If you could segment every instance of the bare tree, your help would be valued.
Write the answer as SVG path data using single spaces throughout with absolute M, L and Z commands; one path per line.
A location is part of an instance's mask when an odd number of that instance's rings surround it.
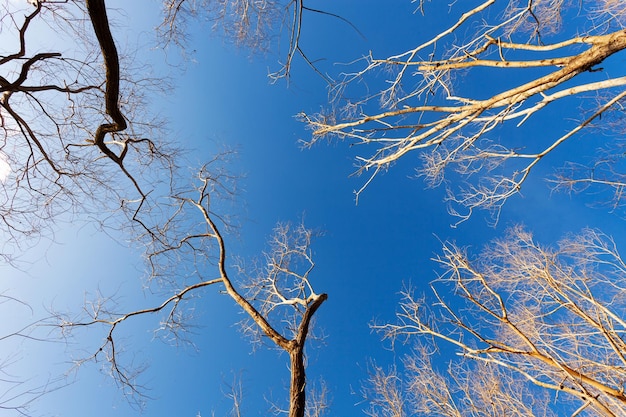
M 140 210 L 150 209 L 145 197 L 160 183 L 167 183 L 176 164 L 177 145 L 162 140 L 163 123 L 159 115 L 150 114 L 147 93 L 167 89 L 167 80 L 150 76 L 151 68 L 134 62 L 116 46 L 110 27 L 105 0 L 71 1 L 62 2 L 43 0 L 28 2 L 2 0 L 0 24 L 3 50 L 0 54 L 0 225 L 13 245 L 25 245 L 28 237 L 41 237 L 60 213 L 93 213 L 98 219 L 107 218 L 111 211 L 124 212 L 126 217 L 136 221 Z M 304 5 L 302 1 L 242 1 L 208 2 L 182 1 L 164 1 L 164 19 L 160 32 L 164 40 L 178 40 L 184 37 L 186 20 L 191 16 L 206 18 L 219 25 L 226 35 L 249 47 L 259 47 L 258 42 L 268 46 L 271 37 L 283 22 L 290 35 L 286 61 L 276 78 L 287 76 L 294 55 L 300 54 L 306 58 L 299 44 L 302 15 L 305 11 L 319 12 Z M 5 260 L 12 261 L 15 250 L 6 245 L 1 253 Z M 49 33 L 53 33 L 58 44 L 51 46 L 40 41 Z
M 24 245 L 27 237 L 40 236 L 61 213 L 94 212 L 101 220 L 120 207 L 132 217 L 147 193 L 142 190 L 140 183 L 147 176 L 146 169 L 157 161 L 167 168 L 171 166 L 175 150 L 157 142 L 160 125 L 145 113 L 144 92 L 156 88 L 155 80 L 144 76 L 150 72 L 145 68 L 140 79 L 134 63 L 121 60 L 110 30 L 104 0 L 74 1 L 63 2 L 40 0 L 29 2 L 3 1 L 0 7 L 3 51 L 0 55 L 0 158 L 2 162 L 0 213 L 2 232 L 7 234 L 5 241 Z M 41 41 L 52 32 L 57 43 L 51 46 Z M 11 260 L 11 253 L 9 248 L 3 254 L 6 260 Z M 152 187 L 155 177 L 146 182 Z M 134 191 L 128 192 L 127 182 Z
M 183 338 L 188 322 L 185 317 L 185 301 L 207 287 L 218 287 L 237 304 L 249 319 L 242 323 L 243 331 L 258 341 L 264 340 L 288 354 L 290 359 L 290 385 L 288 415 L 292 417 L 304 417 L 306 408 L 306 396 L 305 347 L 314 314 L 327 298 L 327 294 L 315 292 L 309 276 L 314 266 L 310 245 L 313 233 L 302 226 L 278 225 L 270 242 L 270 249 L 265 255 L 262 269 L 254 269 L 254 274 L 244 277 L 240 286 L 233 280 L 227 266 L 226 244 L 218 223 L 227 226 L 214 211 L 214 200 L 229 178 L 204 166 L 199 173 L 195 190 L 177 192 L 169 198 L 169 217 L 160 222 L 158 227 L 147 231 L 143 236 L 147 246 L 147 260 L 150 272 L 148 279 L 158 283 L 162 291 L 171 290 L 170 294 L 159 305 L 121 314 L 111 309 L 106 298 L 98 300 L 85 309 L 88 318 L 62 319 L 60 326 L 65 333 L 78 328 L 100 326 L 107 330 L 101 346 L 91 356 L 77 361 L 77 365 L 93 360 L 106 359 L 110 365 L 110 374 L 131 394 L 142 394 L 136 380 L 136 370 L 121 363 L 116 335 L 117 328 L 128 320 L 144 315 L 163 314 L 160 330 L 179 340 Z M 163 212 L 168 205 L 161 201 L 160 207 Z
M 446 272 L 432 284 L 433 298 L 416 298 L 411 291 L 405 291 L 396 324 L 374 325 L 389 338 L 418 338 L 420 347 L 405 362 L 408 373 L 406 390 L 396 396 L 407 401 L 406 391 L 410 393 L 409 403 L 424 415 L 464 416 L 469 415 L 546 415 L 548 407 L 555 414 L 568 409 L 572 416 L 587 412 L 593 415 L 618 416 L 626 413 L 626 397 L 624 393 L 626 346 L 624 340 L 626 324 L 623 320 L 626 264 L 610 238 L 591 229 L 562 240 L 556 249 L 544 247 L 535 242 L 531 234 L 521 228 L 514 228 L 502 239 L 489 246 L 476 260 L 471 260 L 464 250 L 447 243 L 438 261 Z M 397 373 L 386 374 L 378 369 L 373 378 L 374 389 L 384 392 L 396 390 L 389 382 L 399 378 Z M 458 355 L 445 373 L 430 361 L 433 356 L 450 349 Z M 542 391 L 551 401 L 537 400 Z M 382 398 L 379 391 L 374 398 Z
M 262 51 L 275 50 L 279 56 L 279 69 L 268 74 L 272 82 L 290 77 L 293 60 L 299 57 L 312 69 L 327 82 L 331 82 L 330 78 L 316 66 L 314 60 L 308 57 L 301 41 L 302 29 L 306 14 L 321 14 L 341 21 L 350 26 L 362 36 L 358 29 L 347 19 L 331 12 L 310 7 L 304 0 L 176 0 L 165 0 L 163 7 L 163 20 L 157 29 L 164 45 L 186 43 L 188 35 L 187 26 L 191 21 L 207 22 L 219 33 L 239 46 L 244 46 L 253 51 Z
M 444 369 L 434 363 L 431 358 L 438 354 L 433 350 L 428 350 L 423 346 L 419 346 L 413 353 L 405 355 L 400 367 L 392 367 L 386 370 L 379 366 L 374 366 L 363 389 L 363 397 L 370 407 L 364 410 L 367 415 L 396 417 L 411 416 L 433 416 L 450 417 L 473 416 L 557 416 L 549 408 L 550 398 L 532 390 L 513 374 L 497 366 L 481 363 L 470 364 L 461 360 Z
M 165 0 L 163 4 L 163 20 L 157 29 L 165 45 L 172 44 L 182 44 L 187 41 L 189 20 L 205 20 L 212 25 L 213 29 L 221 32 L 228 39 L 240 45 L 254 49 L 267 50 L 276 25 L 280 25 L 282 20 L 290 14 L 290 10 L 300 5 L 300 1 L 288 1 L 266 0 L 262 1 L 240 0 L 219 1 L 205 0 Z
M 251 318 L 245 330 L 256 332 L 289 355 L 291 375 L 289 416 L 304 416 L 306 405 L 305 346 L 313 316 L 328 296 L 314 292 L 309 277 L 313 267 L 310 248 L 311 232 L 302 227 L 278 226 L 267 257 L 268 265 L 239 287 L 230 277 L 227 270 L 226 245 L 221 231 L 229 226 L 228 220 L 212 211 L 212 201 L 221 192 L 229 194 L 230 177 L 223 171 L 203 167 L 198 174 L 196 188 L 182 190 L 171 174 L 176 170 L 176 147 L 157 142 L 160 125 L 140 112 L 145 108 L 143 90 L 154 86 L 154 79 L 134 77 L 138 72 L 119 52 L 112 33 L 104 0 L 16 2 L 5 0 L 2 5 L 2 35 L 10 52 L 0 56 L 0 72 L 2 139 L 0 143 L 0 166 L 3 195 L 0 212 L 4 228 L 17 245 L 26 237 L 39 234 L 60 214 L 68 210 L 82 214 L 92 212 L 109 227 L 122 227 L 146 247 L 150 286 L 154 284 L 165 297 L 161 304 L 123 314 L 118 313 L 107 296 L 85 305 L 84 312 L 89 318 L 83 321 L 65 319 L 60 326 L 64 332 L 80 327 L 102 325 L 109 328 L 101 347 L 91 357 L 76 361 L 77 365 L 104 356 L 110 364 L 111 373 L 129 394 L 140 393 L 135 377 L 140 370 L 121 362 L 115 331 L 121 323 L 136 316 L 167 312 L 159 329 L 182 339 L 187 325 L 183 300 L 209 286 L 220 286 Z M 206 10 L 207 16 L 217 16 L 218 20 L 238 23 L 225 25 L 243 44 L 265 38 L 264 33 L 278 17 L 293 10 L 289 59 L 298 51 L 299 26 L 304 5 L 299 1 L 288 2 L 285 9 L 273 2 L 224 2 L 216 3 L 165 2 L 165 19 L 170 36 L 177 37 L 181 14 L 194 14 L 198 7 L 214 7 Z M 61 35 L 65 34 L 73 49 L 67 56 L 55 49 L 42 53 L 36 32 L 51 29 Z M 11 261 L 10 253 L 3 253 L 5 259 Z M 206 278 L 206 271 L 216 274 Z
M 112 211 L 122 214 L 125 222 L 135 217 L 147 194 L 139 185 L 140 179 L 148 179 L 147 167 L 159 160 L 168 172 L 174 152 L 150 138 L 160 127 L 143 113 L 143 90 L 153 87 L 151 78 L 133 79 L 137 73 L 133 63 L 121 59 L 113 41 L 103 0 L 75 1 L 24 1 L 2 0 L 0 4 L 0 128 L 0 233 L 2 237 L 0 257 L 9 264 L 29 245 L 48 233 L 54 233 L 53 221 L 74 219 L 76 215 L 94 214 L 97 220 L 105 221 Z M 24 415 L 34 400 L 64 383 L 52 377 L 40 387 L 20 375 L 12 375 L 4 362 L 0 396 L 0 407 Z M 1 338 L 4 351 L 11 340 L 50 341 L 49 335 L 36 338 L 32 324 Z M 150 178 L 150 187 L 159 185 L 155 178 Z M 112 221 L 107 225 L 117 227 L 120 223 Z M 41 318 L 32 320 L 41 325 Z
M 366 145 L 369 153 L 358 157 L 359 173 L 368 173 L 369 178 L 357 193 L 357 197 L 376 174 L 387 169 L 405 155 L 417 153 L 424 163 L 418 170 L 433 187 L 445 181 L 445 173 L 452 169 L 468 180 L 465 184 L 454 181 L 449 188 L 450 211 L 465 220 L 476 207 L 498 210 L 507 199 L 518 192 L 534 167 L 546 156 L 592 125 L 603 124 L 607 117 L 621 117 L 624 102 L 626 81 L 621 64 L 611 64 L 611 57 L 626 50 L 626 7 L 624 2 L 609 0 L 583 3 L 578 11 L 579 2 L 556 0 L 538 0 L 498 2 L 493 0 L 452 3 L 450 9 L 457 17 L 437 35 L 416 44 L 415 48 L 384 58 L 371 55 L 363 58 L 364 68 L 347 73 L 331 93 L 335 108 L 315 115 L 300 114 L 313 132 L 313 138 L 305 144 L 310 146 L 324 138 L 338 138 L 357 145 Z M 566 170 L 557 176 L 560 185 L 568 187 L 604 183 L 617 189 L 616 198 L 621 200 L 623 175 L 609 169 L 595 169 L 583 160 L 578 162 L 577 177 L 573 183 Z M 565 133 L 549 138 L 539 127 L 529 127 L 520 134 L 526 139 L 521 146 L 510 129 L 532 125 L 532 120 L 562 105 L 570 109 L 576 98 L 582 108 L 563 117 L 575 119 L 573 123 L 563 122 Z M 419 1 L 418 9 L 427 14 L 429 2 Z M 502 81 L 494 84 L 494 74 Z M 481 85 L 480 89 L 468 88 L 472 85 Z

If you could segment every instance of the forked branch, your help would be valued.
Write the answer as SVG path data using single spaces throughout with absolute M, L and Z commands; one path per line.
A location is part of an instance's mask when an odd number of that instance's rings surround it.
M 226 243 L 211 208 L 211 194 L 215 187 L 215 178 L 206 167 L 201 169 L 196 189 L 186 192 L 180 192 L 172 196 L 172 217 L 166 219 L 149 234 L 148 261 L 154 278 L 165 279 L 159 262 L 184 262 L 187 255 L 192 259 L 206 259 L 213 248 L 217 253 L 214 269 L 216 277 L 185 285 L 158 305 L 121 314 L 110 311 L 105 301 L 95 302 L 89 312 L 90 320 L 65 320 L 59 325 L 63 330 L 69 331 L 83 327 L 104 326 L 107 330 L 101 346 L 94 354 L 79 363 L 97 359 L 104 352 L 106 360 L 110 363 L 113 376 L 133 393 L 141 393 L 132 370 L 120 364 L 116 346 L 116 330 L 123 323 L 135 317 L 167 312 L 160 328 L 174 332 L 184 330 L 185 322 L 181 318 L 184 301 L 208 286 L 222 285 L 226 294 L 234 301 L 249 318 L 248 328 L 269 339 L 273 345 L 289 353 L 290 361 L 291 384 L 289 394 L 289 417 L 304 417 L 306 405 L 306 378 L 304 352 L 313 317 L 318 309 L 327 298 L 326 294 L 318 294 L 314 292 L 309 276 L 313 269 L 310 247 L 311 232 L 300 225 L 292 231 L 288 225 L 277 226 L 271 249 L 266 256 L 277 261 L 267 269 L 266 274 L 248 282 L 243 288 L 253 296 L 247 297 L 232 280 L 226 264 L 228 259 Z M 198 222 L 195 227 L 190 228 L 189 213 L 193 213 Z M 198 263 L 195 276 L 203 276 Z M 171 278 L 173 285 L 178 278 L 175 273 Z M 272 289 L 266 290 L 270 281 Z M 298 269 L 305 264 L 304 270 Z
M 423 362 L 438 348 L 449 346 L 463 359 L 457 362 L 459 367 L 470 376 L 482 367 L 501 374 L 507 380 L 527 381 L 527 387 L 520 387 L 528 392 L 545 391 L 559 398 L 576 398 L 581 409 L 589 407 L 602 416 L 620 416 L 626 411 L 626 396 L 623 389 L 624 373 L 626 362 L 626 323 L 621 314 L 624 308 L 621 294 L 626 287 L 623 274 L 624 263 L 610 238 L 591 230 L 563 240 L 557 249 L 542 248 L 524 229 L 514 228 L 505 238 L 495 242 L 483 252 L 478 260 L 471 260 L 465 252 L 453 245 L 445 245 L 443 256 L 436 260 L 445 268 L 445 273 L 433 283 L 435 303 L 416 298 L 409 290 L 405 292 L 396 324 L 375 325 L 389 338 L 406 337 L 417 338 L 424 348 L 415 359 Z M 453 289 L 453 299 L 443 298 L 435 288 L 443 286 Z M 493 395 L 512 396 L 503 383 Z
M 505 11 L 492 0 L 488 0 L 468 11 L 446 29 L 413 49 L 384 59 L 364 58 L 365 68 L 346 74 L 343 81 L 334 90 L 336 108 L 317 114 L 299 114 L 312 131 L 312 138 L 304 144 L 309 147 L 325 138 L 337 138 L 370 150 L 369 154 L 357 156 L 358 174 L 365 173 L 369 176 L 357 197 L 375 176 L 410 154 L 418 153 L 423 162 L 418 171 L 432 187 L 442 184 L 449 170 L 455 170 L 468 180 L 467 185 L 448 190 L 451 212 L 465 219 L 477 208 L 486 208 L 497 212 L 507 199 L 520 191 L 530 172 L 549 153 L 554 152 L 573 136 L 579 134 L 602 116 L 622 106 L 626 90 L 626 76 L 617 68 L 610 70 L 598 67 L 613 56 L 626 50 L 626 29 L 611 24 L 613 17 L 608 13 L 593 17 L 606 23 L 595 22 L 585 34 L 563 25 L 565 40 L 554 35 L 558 40 L 551 44 L 545 42 L 546 36 L 531 38 L 525 43 L 513 41 L 528 23 L 536 20 L 541 28 L 561 10 L 546 10 L 544 2 L 529 1 L 526 7 L 516 8 L 513 1 Z M 515 136 L 507 129 L 522 128 L 531 117 L 537 118 L 546 111 L 576 97 L 583 99 L 591 93 L 600 97 L 598 105 L 589 106 L 590 117 L 583 117 L 566 128 L 568 133 L 556 138 L 529 132 L 523 148 L 507 138 Z M 493 71 L 500 71 L 505 81 L 495 85 L 488 80 Z M 480 28 L 468 38 L 461 36 L 462 29 L 473 24 Z M 369 80 L 377 87 L 369 87 L 364 93 L 359 87 Z M 463 80 L 464 85 L 479 85 L 484 87 L 476 91 L 454 81 Z M 342 103 L 342 97 L 350 95 L 361 99 Z M 386 78 L 382 84 L 375 79 L 381 75 Z M 405 91 L 407 85 L 416 86 Z

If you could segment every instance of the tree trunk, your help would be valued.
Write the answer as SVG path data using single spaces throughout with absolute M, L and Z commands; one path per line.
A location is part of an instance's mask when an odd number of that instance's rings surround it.
M 296 345 L 295 349 L 289 352 L 291 364 L 290 404 L 289 411 L 289 417 L 304 417 L 306 404 L 306 395 L 305 390 L 306 380 L 303 349 L 304 349 L 304 345 Z

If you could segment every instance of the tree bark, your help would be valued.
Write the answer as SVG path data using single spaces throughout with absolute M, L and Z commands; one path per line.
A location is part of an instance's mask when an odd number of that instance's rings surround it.
M 295 350 L 289 352 L 291 365 L 290 402 L 289 413 L 289 417 L 304 417 L 306 404 L 306 392 L 305 388 L 306 384 L 306 375 L 304 361 L 304 346 L 297 346 Z
M 120 79 L 119 56 L 111 33 L 104 0 L 86 0 L 86 4 L 90 19 L 92 23 L 96 37 L 100 46 L 104 62 L 106 82 L 105 99 L 105 104 L 106 112 L 111 118 L 114 123 L 104 123 L 99 126 L 95 133 L 94 143 L 105 155 L 118 164 L 121 165 L 125 155 L 126 148 L 124 148 L 118 157 L 103 141 L 107 133 L 114 133 L 122 131 L 127 128 L 127 123 L 119 107 Z

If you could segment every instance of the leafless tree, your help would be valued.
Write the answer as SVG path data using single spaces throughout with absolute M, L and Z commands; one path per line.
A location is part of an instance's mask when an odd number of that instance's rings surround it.
M 227 269 L 226 245 L 222 233 L 231 223 L 211 210 L 218 195 L 230 194 L 230 176 L 210 164 L 200 169 L 195 188 L 185 189 L 171 175 L 176 169 L 176 148 L 157 141 L 160 125 L 141 112 L 145 107 L 142 92 L 146 87 L 154 87 L 155 79 L 133 77 L 140 72 L 122 57 L 114 40 L 104 0 L 16 2 L 5 0 L 2 5 L 2 37 L 9 52 L 0 56 L 0 71 L 2 138 L 0 142 L 0 166 L 3 195 L 0 214 L 5 230 L 18 245 L 25 236 L 38 234 L 63 211 L 94 212 L 101 221 L 110 211 L 123 213 L 122 227 L 145 246 L 150 285 L 155 285 L 166 298 L 158 305 L 120 315 L 107 296 L 85 305 L 84 312 L 89 318 L 83 321 L 66 319 L 59 325 L 64 332 L 81 327 L 102 325 L 109 328 L 101 346 L 91 357 L 79 359 L 77 364 L 106 357 L 113 375 L 130 395 L 140 391 L 135 376 L 139 370 L 121 362 L 115 331 L 120 324 L 136 316 L 166 312 L 160 330 L 177 338 L 184 338 L 186 327 L 184 300 L 209 286 L 220 286 L 250 317 L 246 330 L 261 336 L 290 356 L 289 416 L 304 416 L 306 407 L 304 351 L 313 315 L 328 296 L 314 292 L 309 276 L 313 268 L 310 247 L 312 234 L 302 226 L 281 225 L 276 229 L 265 267 L 239 286 L 231 279 Z M 298 49 L 299 26 L 304 5 L 299 1 L 288 2 L 285 9 L 273 2 L 166 2 L 165 24 L 170 36 L 177 37 L 181 13 L 193 14 L 200 7 L 210 7 L 204 12 L 225 22 L 238 41 L 246 44 L 260 38 L 277 17 L 294 10 L 288 56 L 290 61 Z M 71 53 L 64 54 L 55 48 L 43 53 L 36 39 L 48 30 L 66 36 Z M 224 155 L 219 155 L 214 162 L 223 160 Z
M 143 190 L 140 183 L 146 174 L 146 168 L 157 162 L 168 168 L 175 149 L 159 143 L 157 131 L 162 126 L 144 112 L 144 92 L 155 87 L 155 80 L 145 77 L 149 69 L 139 72 L 134 63 L 121 59 L 111 34 L 104 0 L 74 1 L 63 2 L 42 0 L 26 2 L 4 0 L 0 6 L 3 51 L 0 55 L 0 156 L 2 168 L 0 211 L 2 231 L 13 244 L 23 244 L 27 237 L 40 236 L 61 213 L 92 212 L 102 219 L 121 206 L 132 217 L 149 190 Z M 6 260 L 11 260 L 11 251 L 3 252 Z M 41 41 L 47 37 L 56 41 L 50 44 Z M 128 183 L 134 191 L 128 192 Z
M 446 244 L 438 261 L 446 271 L 432 284 L 433 298 L 418 298 L 409 290 L 405 291 L 396 323 L 375 325 L 387 338 L 419 338 L 418 349 L 404 361 L 408 376 L 402 380 L 398 373 L 377 369 L 372 379 L 375 397 L 388 410 L 390 405 L 399 411 L 387 415 L 404 415 L 403 409 L 410 406 L 419 415 L 471 416 L 496 415 L 560 415 L 559 410 L 570 410 L 571 415 L 619 416 L 626 412 L 626 397 L 624 393 L 626 346 L 624 342 L 626 324 L 623 320 L 626 264 L 609 237 L 591 229 L 562 240 L 556 249 L 537 244 L 530 233 L 519 227 L 511 230 L 506 237 L 493 243 L 477 259 L 471 259 L 465 251 L 451 244 Z M 452 349 L 458 355 L 444 371 L 430 359 Z M 539 400 L 542 391 L 548 400 Z M 399 388 L 400 381 L 407 386 Z
M 103 0 L 73 1 L 24 1 L 2 0 L 0 4 L 0 158 L 0 257 L 7 263 L 14 262 L 16 254 L 48 232 L 54 233 L 53 222 L 58 219 L 69 220 L 77 215 L 93 214 L 102 222 L 113 212 L 121 213 L 125 221 L 134 219 L 147 194 L 142 187 L 157 187 L 158 181 L 145 169 L 158 161 L 169 172 L 175 152 L 151 138 L 160 126 L 143 113 L 143 90 L 153 87 L 151 78 L 132 78 L 139 73 L 132 62 L 121 59 L 112 37 Z M 31 386 L 31 382 L 7 373 L 2 376 L 0 407 L 24 414 L 33 400 L 59 386 L 60 381 L 53 379 L 41 386 Z M 43 341 L 33 335 L 31 325 L 0 338 L 5 349 L 11 340 L 18 339 Z M 139 181 L 150 178 L 141 186 Z M 3 365 L 3 372 L 11 371 Z
M 314 60 L 308 57 L 301 41 L 302 29 L 306 14 L 320 14 L 344 22 L 360 34 L 359 30 L 347 19 L 331 12 L 312 8 L 303 0 L 165 0 L 163 8 L 163 20 L 158 28 L 161 41 L 166 45 L 173 43 L 182 44 L 186 42 L 188 34 L 187 25 L 192 21 L 208 22 L 216 31 L 239 46 L 244 46 L 253 51 L 276 50 L 280 58 L 279 68 L 269 74 L 270 80 L 274 82 L 290 77 L 293 60 L 299 57 L 322 78 L 330 83 L 331 79 L 316 66 Z
M 244 331 L 258 341 L 262 339 L 290 355 L 290 385 L 288 415 L 292 417 L 304 417 L 306 408 L 305 347 L 314 314 L 327 298 L 327 294 L 315 292 L 310 277 L 314 265 L 310 246 L 313 233 L 301 225 L 295 226 L 284 224 L 278 225 L 270 242 L 270 248 L 264 257 L 263 266 L 250 275 L 242 275 L 242 283 L 237 284 L 229 271 L 225 240 L 218 224 L 226 225 L 214 211 L 214 200 L 229 178 L 205 166 L 199 172 L 195 189 L 180 192 L 169 197 L 169 215 L 157 228 L 148 230 L 145 234 L 150 280 L 157 282 L 162 291 L 170 289 L 170 293 L 159 305 L 121 314 L 111 309 L 106 298 L 98 300 L 85 309 L 88 319 L 63 319 L 59 325 L 64 332 L 74 331 L 78 328 L 99 326 L 105 328 L 106 334 L 100 347 L 89 357 L 78 360 L 77 365 L 93 360 L 105 359 L 110 365 L 110 374 L 131 394 L 141 394 L 136 381 L 136 370 L 121 363 L 115 330 L 125 322 L 138 316 L 163 314 L 160 330 L 178 340 L 183 339 L 188 322 L 185 318 L 185 302 L 206 287 L 218 287 L 238 305 L 248 318 L 242 325 Z M 167 206 L 164 201 L 159 206 L 164 213 Z
M 412 353 L 405 356 L 400 367 L 391 367 L 387 369 L 374 365 L 363 389 L 363 395 L 369 406 L 365 411 L 366 415 L 395 417 L 412 416 L 440 416 L 450 417 L 473 416 L 557 416 L 549 408 L 550 399 L 543 393 L 533 392 L 511 373 L 496 366 L 481 363 L 469 364 L 465 362 L 455 363 L 444 369 L 436 365 L 431 359 L 437 353 L 421 346 Z
M 161 140 L 163 123 L 158 115 L 150 113 L 146 92 L 168 89 L 166 80 L 149 76 L 152 70 L 131 60 L 118 50 L 111 33 L 105 0 L 63 1 L 38 0 L 29 2 L 2 0 L 0 23 L 3 50 L 0 55 L 0 222 L 12 245 L 25 244 L 25 237 L 39 237 L 61 213 L 92 213 L 103 219 L 112 211 L 124 212 L 126 217 L 136 221 L 140 209 L 150 209 L 145 197 L 160 183 L 168 183 L 171 173 L 165 174 L 161 169 L 175 171 L 177 148 L 174 143 Z M 300 54 L 306 59 L 299 42 L 303 11 L 319 12 L 304 5 L 303 1 L 163 1 L 164 17 L 160 32 L 164 40 L 180 40 L 185 34 L 185 20 L 193 16 L 207 18 L 222 28 L 226 35 L 249 47 L 261 47 L 253 43 L 267 43 L 279 25 L 285 24 L 290 37 L 286 61 L 276 78 L 287 76 L 294 55 Z M 4 259 L 11 261 L 16 250 L 7 246 L 0 251 Z M 50 33 L 54 33 L 52 46 L 41 41 Z
M 159 34 L 166 45 L 171 43 L 182 44 L 187 41 L 189 20 L 200 20 L 201 22 L 205 20 L 229 39 L 240 45 L 263 50 L 267 49 L 276 26 L 287 16 L 292 8 L 300 5 L 300 1 L 288 1 L 266 0 L 262 1 L 240 0 L 224 1 L 202 0 L 165 0 L 163 4 L 163 20 L 158 28 Z
M 450 181 L 449 196 L 451 212 L 465 220 L 476 207 L 498 210 L 507 199 L 518 192 L 532 170 L 541 160 L 587 128 L 604 122 L 607 117 L 622 117 L 626 80 L 620 63 L 612 63 L 611 58 L 626 49 L 626 3 L 612 0 L 581 2 L 562 0 L 485 0 L 454 3 L 450 7 L 451 23 L 430 39 L 416 42 L 415 48 L 381 59 L 371 54 L 363 59 L 364 67 L 347 73 L 331 93 L 335 107 L 319 114 L 300 116 L 313 131 L 312 139 L 305 144 L 310 146 L 324 138 L 338 138 L 360 146 L 367 145 L 369 154 L 358 156 L 359 172 L 369 176 L 359 194 L 376 174 L 387 169 L 406 154 L 418 154 L 424 164 L 417 170 L 431 186 L 441 185 L 450 169 L 459 172 L 468 182 Z M 571 168 L 557 175 L 558 185 L 570 188 L 593 184 L 607 184 L 616 189 L 616 198 L 620 201 L 624 175 L 609 168 L 598 169 L 596 164 L 581 159 L 571 179 Z M 563 119 L 572 118 L 574 122 L 563 122 L 564 133 L 551 137 L 532 122 L 542 115 L 561 108 L 570 109 Z M 419 1 L 418 9 L 427 15 L 431 2 Z M 526 128 L 520 133 L 512 132 L 511 128 Z M 571 113 L 577 101 L 581 108 Z M 524 138 L 523 143 L 515 139 L 520 135 Z

